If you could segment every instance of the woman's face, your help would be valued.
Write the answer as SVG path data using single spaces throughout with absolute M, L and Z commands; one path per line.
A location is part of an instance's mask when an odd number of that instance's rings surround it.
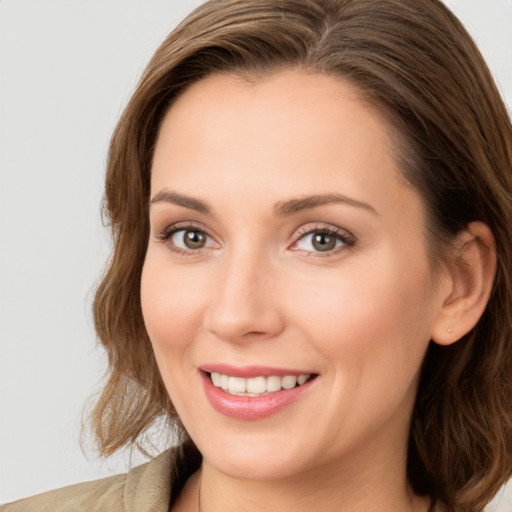
M 408 427 L 417 387 L 419 370 L 442 302 L 441 293 L 434 287 L 425 242 L 425 216 L 420 197 L 402 181 L 391 149 L 390 130 L 382 118 L 359 99 L 356 88 L 334 77 L 289 70 L 250 83 L 230 75 L 213 75 L 188 88 L 165 116 L 155 151 L 151 179 L 150 234 L 141 285 L 143 314 L 162 377 L 181 420 L 209 465 L 229 475 L 260 479 L 283 478 L 328 467 L 362 468 L 405 464 Z

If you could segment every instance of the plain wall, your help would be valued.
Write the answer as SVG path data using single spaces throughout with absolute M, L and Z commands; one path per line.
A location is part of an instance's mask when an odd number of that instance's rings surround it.
M 100 207 L 106 150 L 113 127 L 152 52 L 183 16 L 201 2 L 197 0 L 1 0 L 0 5 L 0 264 L 0 503 L 61 486 L 124 471 L 131 464 L 126 456 L 103 462 L 85 458 L 79 447 L 81 412 L 88 397 L 98 388 L 105 362 L 101 349 L 97 348 L 90 311 L 93 290 L 109 250 L 108 234 L 101 224 Z M 452 0 L 447 2 L 468 26 L 488 60 L 508 102 L 512 107 L 512 0 L 487 0 L 484 11 L 482 0 Z M 493 510 L 511 510 L 512 499 L 506 497 Z

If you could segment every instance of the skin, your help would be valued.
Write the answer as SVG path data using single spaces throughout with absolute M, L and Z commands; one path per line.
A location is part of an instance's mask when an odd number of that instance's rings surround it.
M 166 115 L 157 142 L 152 169 L 151 198 L 150 215 L 151 233 L 142 275 L 141 292 L 144 318 L 165 386 L 189 434 L 203 455 L 201 498 L 203 512 L 240 510 L 319 511 L 427 511 L 430 502 L 409 492 L 405 473 L 408 430 L 418 382 L 418 373 L 430 339 L 447 330 L 445 308 L 456 288 L 447 271 L 435 285 L 427 255 L 424 208 L 421 199 L 400 177 L 386 123 L 377 112 L 361 101 L 354 86 L 334 77 L 288 69 L 251 83 L 225 73 L 208 77 L 188 88 Z M 313 386 L 299 400 L 268 418 L 252 421 L 229 418 L 214 410 L 205 396 L 197 368 L 210 362 L 238 366 L 256 365 L 294 369 L 319 374 Z M 333 202 L 276 216 L 275 208 L 292 199 L 334 193 L 365 203 L 364 207 L 346 202 Z M 333 250 L 320 252 L 305 233 L 333 227 L 356 243 L 338 242 Z M 198 510 L 199 476 L 191 477 L 172 510 Z M 207 234 L 205 247 L 188 250 L 183 244 L 184 230 L 162 241 L 162 233 L 174 229 L 195 229 Z M 209 213 L 161 199 L 166 192 L 174 192 L 209 204 Z M 453 343 L 461 335 L 452 330 L 443 341 Z

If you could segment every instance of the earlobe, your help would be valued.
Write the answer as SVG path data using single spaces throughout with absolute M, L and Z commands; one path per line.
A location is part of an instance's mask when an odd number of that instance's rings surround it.
M 472 222 L 457 236 L 451 261 L 446 264 L 446 278 L 449 282 L 441 308 L 432 328 L 431 340 L 441 345 L 449 345 L 457 341 L 470 331 L 477 323 L 484 311 L 490 296 L 496 270 L 496 247 L 494 237 L 489 227 L 481 222 Z

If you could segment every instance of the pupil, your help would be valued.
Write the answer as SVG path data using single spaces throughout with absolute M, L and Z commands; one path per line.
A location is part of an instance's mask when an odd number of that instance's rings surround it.
M 332 249 L 335 247 L 336 239 L 331 235 L 323 233 L 315 234 L 312 241 L 315 248 L 320 251 L 327 251 Z
M 184 242 L 187 247 L 193 249 L 202 248 L 205 244 L 205 235 L 199 231 L 186 231 L 184 238 Z

